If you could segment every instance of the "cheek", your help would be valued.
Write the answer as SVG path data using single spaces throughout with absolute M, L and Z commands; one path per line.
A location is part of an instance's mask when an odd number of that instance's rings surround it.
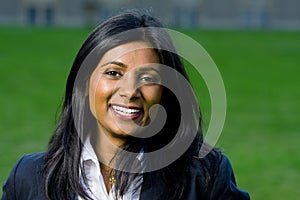
M 144 89 L 143 91 L 143 95 L 146 100 L 150 105 L 149 106 L 151 105 L 160 103 L 162 94 L 162 87 L 160 86 L 153 86 L 146 88 L 142 88 Z
M 100 109 L 106 108 L 108 104 L 107 103 L 113 92 L 113 86 L 107 82 L 102 79 L 101 79 L 96 82 L 94 82 L 90 85 L 89 92 L 89 98 L 90 108 L 93 115 L 96 116 L 97 112 L 99 112 L 104 111 Z

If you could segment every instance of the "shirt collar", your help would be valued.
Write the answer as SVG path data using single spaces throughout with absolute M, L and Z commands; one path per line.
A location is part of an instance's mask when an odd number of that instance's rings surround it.
M 96 166 L 100 167 L 98 159 L 93 147 L 92 146 L 90 141 L 90 137 L 87 137 L 84 143 L 82 152 L 81 157 L 81 165 L 83 165 L 83 163 L 88 162 L 86 161 L 92 162 L 96 164 Z M 144 151 L 143 148 L 139 154 L 137 154 L 137 158 L 141 163 L 143 167 L 144 161 Z
M 98 163 L 99 165 L 98 159 L 94 150 L 90 142 L 90 137 L 87 137 L 84 143 L 82 152 L 81 157 L 81 164 L 85 162 L 86 161 L 93 161 L 91 162 Z

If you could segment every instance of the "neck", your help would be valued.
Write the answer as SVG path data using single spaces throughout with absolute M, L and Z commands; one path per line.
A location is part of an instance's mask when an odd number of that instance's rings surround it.
M 113 137 L 109 135 L 99 131 L 98 134 L 94 134 L 91 139 L 91 143 L 98 158 L 98 160 L 106 166 L 111 168 L 115 168 L 113 166 L 115 162 L 116 158 L 116 154 L 118 150 L 118 148 L 122 146 L 124 143 L 124 139 L 122 142 L 120 139 L 114 138 Z

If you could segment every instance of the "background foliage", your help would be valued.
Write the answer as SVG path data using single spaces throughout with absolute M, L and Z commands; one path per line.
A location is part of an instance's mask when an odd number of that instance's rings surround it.
M 225 126 L 217 146 L 223 149 L 230 159 L 234 169 L 239 187 L 248 191 L 253 199 L 280 199 L 284 198 L 295 199 L 300 196 L 299 184 L 300 176 L 299 134 L 300 110 L 299 102 L 300 96 L 300 64 L 300 32 L 257 31 L 181 30 L 201 43 L 213 58 L 222 74 L 226 89 L 228 101 L 227 116 Z M 84 29 L 43 28 L 2 28 L 0 30 L 0 138 L 0 182 L 4 183 L 13 165 L 21 155 L 44 150 L 55 126 L 55 117 L 63 96 L 66 77 L 77 52 L 90 30 Z M 209 124 L 209 96 L 199 77 L 192 75 L 193 85 L 196 89 L 205 119 L 205 126 Z

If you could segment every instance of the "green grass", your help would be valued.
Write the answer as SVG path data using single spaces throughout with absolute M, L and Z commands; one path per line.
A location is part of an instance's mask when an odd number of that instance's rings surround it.
M 226 123 L 217 146 L 223 148 L 230 159 L 234 169 L 239 187 L 248 191 L 253 199 L 297 199 L 300 195 L 299 185 L 300 175 L 300 147 L 298 143 L 300 139 L 300 108 L 299 104 L 300 94 L 300 66 L 300 32 L 240 31 L 220 31 L 184 30 L 192 37 L 200 42 L 210 54 L 216 63 L 223 77 L 227 94 L 228 102 Z M 75 29 L 56 29 L 0 28 L 0 82 L 0 123 L 0 182 L 3 183 L 16 160 L 23 154 L 44 150 L 55 126 L 55 116 L 63 96 L 65 80 L 74 58 L 81 44 L 87 35 L 89 30 Z M 200 102 L 203 106 L 206 126 L 209 122 L 209 98 L 205 89 L 198 93 Z M 199 87 L 197 83 L 199 77 L 193 77 L 195 88 Z

